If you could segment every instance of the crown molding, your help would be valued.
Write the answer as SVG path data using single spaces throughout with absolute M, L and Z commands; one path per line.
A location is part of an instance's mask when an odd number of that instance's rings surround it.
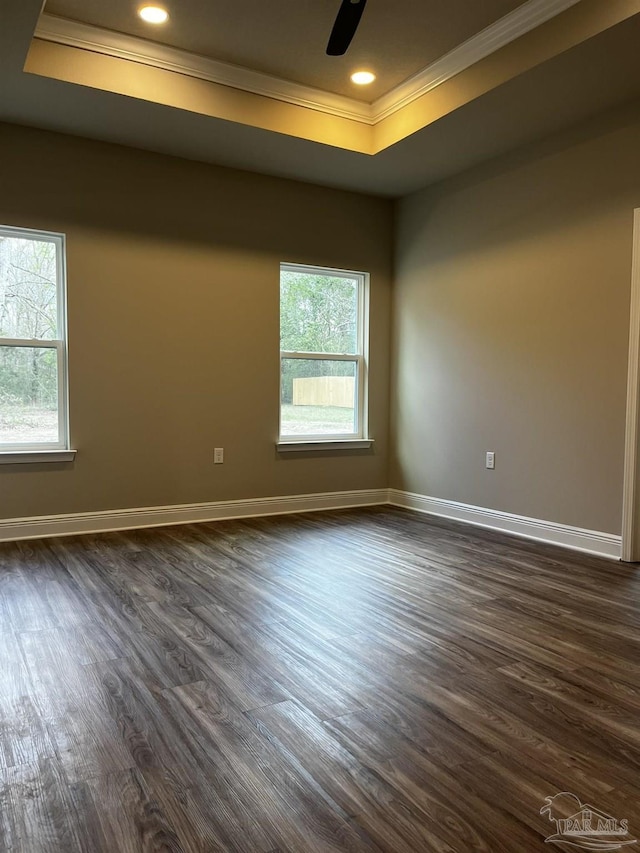
M 339 117 L 372 125 L 371 105 L 356 100 L 235 65 L 223 62 L 137 37 L 43 13 L 34 34 L 38 39 L 130 61 L 237 89 Z
M 581 1 L 582 0 L 529 0 L 500 19 L 376 100 L 372 105 L 372 116 L 374 124 L 388 117 L 477 63 L 492 54 Z
M 114 57 L 204 80 L 372 126 L 390 116 L 495 52 L 581 1 L 577 0 L 528 0 L 520 6 L 370 104 L 315 88 L 136 37 L 43 13 L 34 34 L 38 39 Z

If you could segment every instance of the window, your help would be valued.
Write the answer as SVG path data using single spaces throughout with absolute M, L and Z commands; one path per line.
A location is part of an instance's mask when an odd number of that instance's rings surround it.
M 281 400 L 280 409 L 280 442 L 290 444 L 316 442 L 354 442 L 367 439 L 366 406 L 366 372 L 368 277 L 365 273 L 283 264 L 280 271 Z
M 0 452 L 16 456 L 27 451 L 53 451 L 68 449 L 65 321 L 64 240 L 63 235 L 0 226 Z

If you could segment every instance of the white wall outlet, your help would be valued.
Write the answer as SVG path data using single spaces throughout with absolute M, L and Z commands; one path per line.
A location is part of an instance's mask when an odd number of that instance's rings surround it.
M 214 448 L 214 464 L 223 464 L 224 460 L 224 448 Z
M 486 451 L 486 469 L 495 469 L 495 452 L 491 451 Z

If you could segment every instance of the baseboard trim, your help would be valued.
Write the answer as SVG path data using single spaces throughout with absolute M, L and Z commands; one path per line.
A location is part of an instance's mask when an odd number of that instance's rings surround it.
M 174 525 L 248 517 L 274 515 L 368 506 L 388 503 L 388 489 L 376 489 L 262 498 L 181 505 L 129 509 L 0 520 L 0 541 L 10 541 Z
M 575 527 L 394 489 L 374 489 L 272 497 L 168 506 L 138 508 L 0 520 L 0 542 L 194 523 L 227 519 L 340 509 L 389 504 L 437 516 L 460 521 L 492 530 L 617 560 L 621 558 L 622 537 L 615 535 Z
M 616 560 L 621 560 L 622 537 L 620 536 L 527 517 L 452 501 L 394 489 L 389 489 L 389 503 L 428 514 L 460 521 L 485 528 Z

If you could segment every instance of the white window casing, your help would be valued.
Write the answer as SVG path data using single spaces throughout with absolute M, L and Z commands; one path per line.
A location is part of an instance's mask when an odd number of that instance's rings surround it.
M 9 239 L 30 240 L 55 244 L 56 337 L 40 337 L 34 338 L 2 336 L 0 331 L 0 348 L 54 349 L 56 353 L 57 393 L 57 440 L 18 441 L 12 442 L 4 440 L 0 431 L 0 464 L 4 464 L 71 461 L 75 453 L 69 445 L 68 389 L 67 345 L 66 288 L 65 238 L 63 234 L 0 225 L 0 240 Z
M 365 272 L 291 264 L 281 264 L 281 272 L 354 280 L 357 286 L 356 315 L 356 352 L 316 352 L 280 350 L 281 363 L 280 376 L 282 382 L 284 360 L 293 360 L 335 362 L 345 362 L 354 364 L 355 391 L 354 408 L 354 430 L 345 433 L 333 432 L 294 434 L 283 431 L 282 402 L 279 407 L 280 413 L 279 439 L 277 446 L 279 451 L 306 451 L 350 449 L 354 450 L 370 448 L 373 442 L 369 435 L 368 418 L 368 326 L 369 300 L 369 275 Z

